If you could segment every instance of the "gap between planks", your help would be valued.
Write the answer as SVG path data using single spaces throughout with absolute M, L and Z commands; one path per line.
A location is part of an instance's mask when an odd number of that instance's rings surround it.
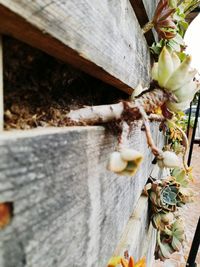
M 49 54 L 66 63 L 70 64 L 74 67 L 79 69 L 123 91 L 130 95 L 133 91 L 133 87 L 132 87 L 119 79 L 110 74 L 100 66 L 99 66 L 92 62 L 82 55 L 81 55 L 76 51 L 64 44 L 60 41 L 47 33 L 37 28 L 26 20 L 2 5 L 0 3 L 0 34 L 9 35 L 26 43 Z
M 144 5 L 143 1 L 139 0 L 130 0 L 131 6 L 132 6 L 137 18 L 139 23 L 141 27 L 142 28 L 145 24 L 149 22 L 149 19 Z M 155 40 L 152 30 L 149 30 L 145 35 L 146 40 L 149 46 L 151 46 Z
M 0 36 L 0 132 L 3 131 L 4 119 L 4 111 L 3 90 L 3 42 L 1 34 Z

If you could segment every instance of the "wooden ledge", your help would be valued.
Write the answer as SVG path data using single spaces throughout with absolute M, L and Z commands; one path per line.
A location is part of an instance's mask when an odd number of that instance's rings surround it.
M 57 58 L 127 93 L 130 94 L 141 80 L 144 86 L 148 85 L 150 78 L 149 67 L 150 69 L 150 57 L 147 45 L 145 39 L 142 34 L 137 20 L 129 2 L 123 7 L 116 8 L 111 2 L 107 1 L 100 8 L 96 7 L 97 3 L 88 0 L 84 3 L 69 2 L 63 3 L 52 1 L 51 5 L 44 5 L 43 0 L 36 3 L 30 2 L 27 6 L 25 1 L 10 1 L 0 0 L 0 33 L 12 36 Z M 106 14 L 110 14 L 110 9 L 114 9 L 111 18 Z M 77 9 L 79 14 L 76 14 Z

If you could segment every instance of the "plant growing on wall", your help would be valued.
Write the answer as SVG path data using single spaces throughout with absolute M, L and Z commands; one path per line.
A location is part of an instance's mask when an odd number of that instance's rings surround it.
M 138 87 L 128 101 L 120 101 L 119 103 L 100 106 L 87 107 L 69 112 L 67 118 L 73 122 L 91 125 L 116 121 L 122 125 L 121 136 L 118 147 L 115 152 L 111 153 L 108 162 L 108 169 L 120 175 L 126 175 L 133 176 L 139 167 L 143 159 L 143 155 L 139 152 L 125 146 L 123 140 L 127 138 L 130 126 L 136 120 L 142 119 L 147 139 L 147 143 L 155 157 L 160 168 L 168 168 L 172 171 L 169 176 L 162 180 L 152 180 L 146 185 L 145 190 L 152 204 L 152 223 L 158 232 L 157 236 L 156 257 L 162 260 L 169 258 L 171 253 L 180 250 L 184 237 L 184 233 L 183 224 L 178 214 L 178 208 L 192 200 L 192 192 L 187 187 L 192 177 L 192 173 L 186 162 L 186 154 L 188 147 L 188 141 L 181 124 L 176 122 L 179 121 L 181 112 L 187 107 L 194 97 L 200 86 L 199 82 L 195 78 L 197 71 L 191 68 L 191 57 L 183 53 L 184 43 L 182 38 L 187 28 L 187 23 L 185 19 L 189 11 L 190 11 L 200 4 L 200 1 L 191 0 L 175 1 L 161 0 L 157 7 L 153 19 L 143 29 L 143 33 L 154 27 L 161 39 L 152 49 L 159 55 L 157 62 L 154 63 L 152 69 L 152 81 L 150 87 L 144 89 L 139 86 Z M 159 149 L 155 144 L 151 134 L 149 123 L 151 119 L 161 121 L 163 131 L 166 135 L 170 130 L 170 136 L 171 140 L 177 139 L 180 145 L 179 150 L 174 146 L 167 144 L 163 150 Z M 182 152 L 182 163 L 177 155 Z M 128 266 L 133 263 L 127 262 Z
M 181 249 L 183 241 L 185 239 L 183 222 L 178 215 L 178 208 L 187 203 L 193 201 L 193 194 L 191 190 L 187 187 L 189 179 L 185 171 L 177 168 L 171 172 L 171 176 L 168 177 L 163 180 L 151 180 L 146 186 L 144 191 L 146 195 L 148 195 L 151 202 L 151 210 L 152 214 L 151 217 L 153 225 L 157 230 L 157 234 L 156 257 L 162 260 L 169 258 L 172 253 Z
M 193 10 L 200 5 L 200 1 L 198 0 L 160 0 L 155 11 L 153 19 L 149 22 L 143 27 L 143 32 L 145 33 L 154 27 L 154 28 L 158 34 L 159 42 L 156 42 L 152 45 L 151 50 L 155 55 L 159 55 L 163 47 L 166 46 L 170 51 L 174 51 L 178 52 L 180 59 L 184 59 L 185 55 L 184 51 L 185 45 L 183 38 L 186 31 L 188 27 L 187 16 Z
M 138 262 L 135 262 L 132 256 L 128 257 L 124 258 L 126 257 L 115 256 L 113 257 L 109 260 L 108 265 L 107 267 L 115 267 L 119 266 L 124 267 L 146 267 L 145 258 L 140 259 Z
M 162 113 L 162 117 L 156 115 L 153 119 L 166 119 L 168 123 L 175 125 L 173 122 L 173 118 L 178 111 L 185 109 L 185 108 L 193 98 L 195 94 L 199 89 L 199 83 L 194 78 L 197 70 L 190 70 L 191 57 L 187 56 L 182 63 L 175 53 L 172 54 L 164 47 L 159 57 L 158 62 L 155 62 L 152 69 L 152 75 L 153 81 L 150 88 L 128 101 L 122 101 L 116 104 L 99 106 L 88 107 L 69 112 L 68 117 L 71 120 L 88 124 L 95 124 L 115 120 L 119 120 L 129 126 L 135 120 L 142 119 L 144 124 L 148 144 L 152 151 L 159 161 L 163 163 L 165 168 L 165 162 L 167 162 L 166 167 L 174 167 L 179 165 L 177 157 L 173 152 L 169 153 L 164 152 L 157 148 L 151 136 L 149 124 L 149 117 L 152 113 L 156 114 L 157 109 L 161 107 Z M 137 152 L 132 151 L 125 153 L 121 151 L 122 147 L 120 147 L 118 152 L 116 152 L 110 156 L 108 167 L 110 170 L 118 173 L 129 174 L 134 174 L 142 158 L 141 154 L 136 156 Z M 179 128 L 179 130 L 185 141 L 185 153 L 187 148 L 187 139 L 185 136 L 183 131 Z M 168 164 L 170 157 L 175 166 Z M 187 169 L 187 165 L 183 159 L 184 168 Z M 125 154 L 129 153 L 129 156 L 125 157 Z M 132 158 L 130 155 L 132 152 Z

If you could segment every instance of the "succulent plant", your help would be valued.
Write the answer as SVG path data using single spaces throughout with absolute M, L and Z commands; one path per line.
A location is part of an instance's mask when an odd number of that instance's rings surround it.
M 152 216 L 152 223 L 154 227 L 158 230 L 160 230 L 164 231 L 166 227 L 167 226 L 171 224 L 172 224 L 172 223 L 174 219 L 174 214 L 171 212 L 165 212 L 161 211 L 163 212 L 154 213 Z
M 164 212 L 164 213 L 168 212 L 172 212 L 176 211 L 177 207 L 179 207 L 193 200 L 193 191 L 187 188 L 181 187 L 180 183 L 178 183 L 174 177 L 170 176 L 164 180 L 157 180 L 153 182 L 146 185 L 146 191 L 152 203 L 152 209 L 154 213 Z M 160 220 L 163 218 L 159 218 L 162 214 L 163 217 L 165 215 L 161 213 L 157 219 L 155 216 L 155 221 Z
M 171 7 L 168 1 L 169 0 L 160 0 L 155 11 L 152 21 L 148 22 L 143 28 L 143 33 L 145 33 L 149 31 L 150 29 L 154 27 L 157 32 L 159 37 L 167 40 L 175 37 L 177 33 L 176 30 L 176 24 L 174 23 L 172 15 L 174 14 L 176 9 Z
M 144 192 L 148 195 L 152 205 L 152 222 L 153 226 L 157 229 L 157 240 L 156 251 L 155 253 L 156 257 L 164 261 L 165 259 L 170 258 L 171 254 L 175 252 L 180 250 L 183 241 L 185 237 L 184 233 L 184 229 L 183 222 L 177 215 L 177 208 L 191 201 L 193 196 L 193 192 L 188 188 L 181 186 L 181 184 L 177 182 L 177 180 L 182 181 L 179 176 L 182 178 L 183 173 L 182 170 L 177 168 L 171 172 L 177 176 L 175 177 L 171 176 L 168 177 L 163 180 L 158 180 L 152 181 L 146 185 Z M 176 177 L 178 178 L 176 181 Z
M 158 4 L 154 14 L 153 21 L 154 27 L 158 34 L 160 38 L 166 39 L 170 39 L 174 37 L 175 37 L 176 33 L 175 28 L 176 30 L 176 24 L 174 23 L 172 15 L 175 11 L 175 9 L 170 7 L 168 0 L 160 0 Z
M 159 230 L 157 234 L 156 256 L 156 257 L 164 261 L 166 259 L 170 258 L 171 254 L 175 252 L 180 250 L 182 246 L 182 244 L 185 238 L 183 221 L 179 218 L 176 218 L 176 219 L 171 225 L 167 227 L 163 230 Z
M 169 92 L 174 94 L 177 102 L 168 101 L 167 106 L 170 110 L 174 111 L 183 110 L 186 108 L 193 98 L 195 94 L 199 89 L 199 85 L 197 81 L 193 80 L 197 72 L 196 70 L 190 70 L 191 56 L 186 56 L 182 63 L 176 54 L 177 53 L 170 53 L 165 46 L 162 50 L 159 57 L 158 62 L 154 63 L 152 70 L 152 76 L 153 80 L 157 81 L 160 87 Z
M 168 211 L 172 211 L 172 212 L 176 210 L 177 202 L 177 198 L 180 185 L 172 178 L 174 177 L 168 177 L 168 179 L 164 180 L 158 180 L 152 183 L 147 185 L 148 189 L 147 190 L 151 203 L 152 201 L 152 206 L 153 212 Z
M 111 154 L 109 160 L 107 168 L 111 171 L 117 173 L 121 175 L 126 175 L 131 176 L 135 174 L 139 167 L 143 159 L 143 155 L 139 152 L 133 149 L 126 148 L 122 148 L 120 151 L 116 151 Z
M 131 256 L 125 259 L 125 258 L 119 256 L 115 256 L 110 259 L 108 264 L 107 267 L 114 267 L 118 266 L 127 267 L 146 267 L 146 262 L 145 258 L 140 259 L 139 261 L 135 263 L 133 257 Z
M 164 151 L 157 160 L 158 166 L 161 168 L 172 168 L 179 167 L 180 165 L 180 160 L 176 154 L 174 152 L 170 151 Z

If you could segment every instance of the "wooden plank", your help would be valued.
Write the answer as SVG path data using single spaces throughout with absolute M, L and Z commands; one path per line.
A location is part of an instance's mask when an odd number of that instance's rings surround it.
M 153 0 L 151 1 L 147 0 L 143 0 L 143 2 L 145 9 L 147 13 L 148 19 L 151 20 L 152 20 L 156 7 L 160 0 Z
M 136 207 L 131 215 L 127 224 L 125 228 L 113 256 L 123 256 L 125 251 L 128 251 L 130 256 L 131 254 L 137 262 L 142 257 L 146 257 L 146 265 L 150 267 L 152 266 L 154 257 L 153 257 L 155 249 L 156 241 L 156 230 L 152 226 L 152 225 L 149 221 L 149 215 L 148 198 L 145 196 L 141 196 L 138 201 Z M 155 165 L 150 175 L 157 178 L 161 177 L 162 173 L 158 167 Z
M 14 212 L 12 223 L 0 232 L 0 267 L 22 267 L 29 266 L 36 267 L 89 266 L 105 266 L 115 249 L 126 224 L 138 200 L 151 168 L 152 155 L 146 144 L 145 134 L 141 129 L 142 123 L 138 122 L 133 128 L 129 141 L 130 146 L 144 153 L 145 160 L 138 173 L 133 177 L 121 177 L 106 170 L 108 156 L 116 147 L 117 138 L 106 132 L 103 127 L 74 127 L 25 131 L 18 131 L 3 133 L 0 137 L 0 202 L 13 202 Z M 155 140 L 162 148 L 163 142 L 163 136 L 158 130 L 158 123 L 152 123 L 151 128 Z
M 121 255 L 119 256 L 123 256 L 125 251 L 128 251 L 130 255 L 132 255 L 136 261 L 145 256 L 143 253 L 144 253 L 143 248 L 145 242 L 144 242 L 146 238 L 148 226 L 148 198 L 143 196 L 141 196 L 137 204 L 136 208 L 133 212 L 128 222 L 117 247 L 114 254 L 116 256 Z
M 154 12 L 156 8 L 156 6 L 159 1 L 160 0 L 155 0 L 151 1 L 147 0 L 130 0 L 130 2 L 134 10 L 138 20 L 142 28 L 148 21 L 149 21 L 153 18 Z M 145 34 L 146 39 L 149 46 L 151 46 L 154 41 L 157 40 L 157 35 L 154 30 L 151 30 Z
M 154 262 L 154 256 L 156 244 L 157 230 L 153 227 L 152 223 L 149 224 L 148 233 L 146 237 L 145 244 L 143 247 L 143 253 L 141 254 L 145 255 L 147 264 L 148 267 L 155 267 L 153 266 Z
M 3 106 L 4 108 L 3 93 L 3 46 L 2 37 L 0 34 L 0 131 L 4 130 L 3 129 L 4 119 L 4 110 Z
M 60 0 L 54 1 L 47 1 L 39 0 L 35 1 L 27 0 L 0 0 L 0 32 L 10 35 L 46 52 L 51 55 L 64 61 L 130 94 L 133 88 L 141 81 L 145 87 L 150 82 L 150 56 L 146 41 L 141 31 L 140 26 L 128 0 L 113 1 L 105 0 L 98 0 L 92 1 L 88 0 L 64 1 Z

